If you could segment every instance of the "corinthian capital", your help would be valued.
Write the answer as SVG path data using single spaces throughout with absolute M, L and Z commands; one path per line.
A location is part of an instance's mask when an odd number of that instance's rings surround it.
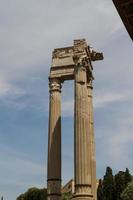
M 56 78 L 51 78 L 50 77 L 49 82 L 50 93 L 56 91 L 61 92 L 61 83 L 60 79 Z

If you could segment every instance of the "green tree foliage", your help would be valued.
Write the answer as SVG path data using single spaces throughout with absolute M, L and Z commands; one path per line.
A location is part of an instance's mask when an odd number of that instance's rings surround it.
M 124 191 L 122 192 L 121 197 L 122 200 L 133 200 L 133 182 L 130 182 Z
M 130 173 L 128 168 L 126 168 L 125 175 L 125 186 L 127 186 L 129 182 L 133 181 L 132 180 L 132 177 Z
M 133 181 L 133 179 L 127 167 L 126 170 L 127 171 L 120 171 L 114 176 L 113 177 L 112 171 L 113 170 L 109 167 L 106 168 L 106 173 L 103 179 L 103 181 L 101 180 L 99 180 L 99 183 L 97 191 L 97 199 L 100 200 L 122 200 L 121 195 L 124 190 L 128 184 L 132 181 Z
M 115 176 L 115 199 L 117 200 L 121 200 L 121 197 L 120 196 L 122 192 L 125 188 L 125 172 L 119 171 Z
M 26 195 L 22 194 L 18 197 L 17 196 L 17 200 L 25 200 L 25 196 Z
M 21 194 L 18 198 L 17 196 L 17 200 L 45 200 L 47 197 L 47 190 L 45 189 L 39 189 L 34 187 L 29 189 L 28 190 L 28 191 L 23 194 Z
M 103 200 L 103 191 L 102 180 L 100 178 L 97 190 L 97 200 Z
M 114 200 L 114 178 L 112 173 L 112 169 L 109 167 L 106 168 L 106 173 L 103 180 L 103 200 Z
M 115 199 L 117 200 L 121 200 L 121 194 L 128 184 L 130 181 L 131 183 L 132 177 L 127 167 L 125 172 L 121 171 L 118 172 L 115 176 Z
M 70 192 L 68 193 L 63 193 L 62 196 L 62 200 L 70 200 L 72 198 L 72 194 Z

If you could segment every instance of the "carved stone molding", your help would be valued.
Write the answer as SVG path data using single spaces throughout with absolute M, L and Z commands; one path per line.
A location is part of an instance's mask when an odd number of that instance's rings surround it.
M 49 89 L 50 93 L 51 93 L 56 91 L 61 92 L 61 88 L 62 88 L 60 79 L 54 78 L 50 78 L 49 81 L 49 85 L 50 91 Z
M 57 193 L 57 195 L 60 194 L 61 194 L 61 181 L 59 181 L 53 180 L 55 181 L 48 181 L 48 186 L 47 184 L 48 189 L 47 193 L 48 191 L 48 194 L 52 194 L 50 195 L 55 194 L 56 195 Z
M 87 72 L 89 76 L 93 76 L 92 73 L 93 68 L 91 62 L 94 61 L 101 60 L 103 59 L 103 55 L 104 54 L 93 51 L 89 45 L 88 47 L 86 40 L 84 39 L 80 39 L 82 40 L 74 40 L 74 45 L 72 46 L 61 48 L 56 49 L 53 51 L 52 58 L 52 64 L 50 72 L 50 78 L 58 78 L 62 81 L 69 80 L 74 80 L 74 71 L 75 65 L 79 64 L 84 65 L 88 68 L 87 71 Z

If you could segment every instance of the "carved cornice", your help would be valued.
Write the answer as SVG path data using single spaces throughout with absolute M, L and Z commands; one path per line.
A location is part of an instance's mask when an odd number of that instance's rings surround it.
M 87 80 L 91 77 L 93 77 L 92 70 L 93 72 L 92 61 L 102 60 L 103 59 L 103 55 L 104 54 L 93 51 L 90 46 L 88 46 L 86 41 L 85 39 L 81 39 L 79 40 L 74 40 L 74 45 L 72 46 L 61 48 L 56 49 L 53 51 L 52 60 L 52 64 L 50 72 L 50 78 L 58 78 L 62 81 L 69 80 L 73 80 L 74 78 L 74 72 L 76 67 L 79 66 L 87 69 Z

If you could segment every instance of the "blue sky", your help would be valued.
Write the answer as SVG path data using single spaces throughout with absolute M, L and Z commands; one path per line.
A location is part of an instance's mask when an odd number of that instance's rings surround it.
M 48 103 L 49 99 L 48 84 L 48 76 L 51 63 L 51 55 L 54 48 L 68 46 L 72 45 L 74 39 L 81 38 L 85 38 L 94 49 L 103 52 L 105 60 L 93 63 L 95 80 L 94 83 L 94 108 L 95 126 L 96 148 L 97 170 L 97 177 L 102 177 L 105 171 L 106 166 L 111 166 L 114 172 L 128 167 L 133 174 L 133 131 L 133 94 L 132 92 L 133 80 L 132 76 L 133 72 L 133 44 L 120 19 L 115 8 L 110 0 L 74 0 L 68 1 L 56 0 L 52 1 L 40 0 L 4 0 L 0 0 L 0 58 L 0 143 L 0 195 L 4 196 L 6 200 L 14 200 L 21 193 L 33 186 L 41 187 L 46 186 L 47 150 L 48 114 Z M 63 83 L 62 98 L 62 129 L 63 139 L 62 143 L 63 151 L 63 181 L 64 183 L 73 177 L 73 81 Z

